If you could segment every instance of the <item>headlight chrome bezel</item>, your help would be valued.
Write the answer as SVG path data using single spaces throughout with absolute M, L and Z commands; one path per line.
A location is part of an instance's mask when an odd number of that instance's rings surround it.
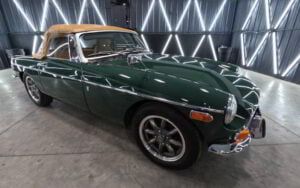
M 237 102 L 235 96 L 231 94 L 229 94 L 229 96 L 227 104 L 225 111 L 224 122 L 226 124 L 228 124 L 232 122 L 236 114 L 237 110 Z

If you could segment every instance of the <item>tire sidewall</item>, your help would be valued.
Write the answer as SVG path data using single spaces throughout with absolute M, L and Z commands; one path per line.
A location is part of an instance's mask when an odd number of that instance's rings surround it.
M 34 100 L 28 90 L 27 80 L 25 80 L 29 77 L 35 82 L 33 78 L 30 76 L 26 74 L 24 74 L 24 83 L 27 94 L 28 92 L 29 97 L 35 104 L 40 105 L 41 105 L 41 99 L 42 95 L 41 97 L 42 94 L 38 88 L 39 91 L 39 94 L 40 96 L 38 101 Z
M 177 112 L 173 109 L 169 107 L 164 105 L 156 104 L 152 105 L 150 104 L 140 108 L 135 115 L 132 120 L 133 129 L 133 133 L 139 147 L 147 157 L 149 157 L 151 160 L 160 165 L 166 167 L 178 169 L 182 169 L 186 168 L 190 166 L 197 160 L 198 156 L 201 152 L 202 143 L 197 131 L 190 122 L 185 119 L 181 114 Z M 151 154 L 145 147 L 141 140 L 139 133 L 139 129 L 141 121 L 147 116 L 151 116 L 149 115 L 154 115 L 161 116 L 167 119 L 176 125 L 179 130 L 183 136 L 185 141 L 185 152 L 183 156 L 179 159 L 175 161 L 169 162 L 161 160 Z

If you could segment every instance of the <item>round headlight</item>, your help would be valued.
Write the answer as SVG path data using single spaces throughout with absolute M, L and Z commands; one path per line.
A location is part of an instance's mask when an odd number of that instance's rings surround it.
M 229 124 L 234 118 L 236 114 L 237 110 L 237 103 L 234 95 L 230 94 L 229 97 L 225 112 L 225 121 L 224 119 L 225 124 Z

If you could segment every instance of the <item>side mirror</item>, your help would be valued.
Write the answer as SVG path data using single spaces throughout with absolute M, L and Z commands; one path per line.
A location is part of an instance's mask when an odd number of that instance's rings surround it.
M 141 63 L 142 61 L 142 55 L 138 54 L 129 54 L 127 57 L 127 61 L 129 65 L 134 64 Z

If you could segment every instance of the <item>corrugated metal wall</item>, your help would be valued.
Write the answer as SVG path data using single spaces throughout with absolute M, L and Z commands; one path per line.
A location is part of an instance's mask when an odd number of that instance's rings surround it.
M 295 0 L 279 27 L 273 30 L 272 27 L 282 14 L 285 8 L 291 0 L 227 0 L 214 27 L 209 32 L 208 29 L 224 1 L 225 0 L 197 0 L 203 18 L 206 31 L 201 27 L 195 0 L 155 0 L 152 11 L 149 15 L 149 19 L 142 32 L 151 49 L 155 52 L 161 52 L 170 34 L 178 36 L 182 46 L 184 54 L 188 56 L 192 55 L 201 37 L 211 35 L 215 52 L 220 45 L 233 46 L 234 52 L 231 62 L 242 65 L 241 46 L 241 32 L 244 36 L 245 58 L 245 62 L 247 63 L 258 46 L 265 33 L 270 33 L 267 37 L 265 42 L 255 56 L 252 64 L 246 68 L 252 69 L 267 74 L 298 83 L 300 83 L 300 74 L 298 66 L 298 62 L 294 61 L 300 53 L 299 43 L 300 35 L 299 27 L 300 25 L 299 20 L 300 0 Z M 44 3 L 48 0 L 0 0 L 0 49 L 13 48 L 25 48 L 27 53 L 30 54 L 33 44 L 33 36 L 36 34 L 41 34 L 41 26 Z M 54 1 L 55 1 L 62 11 L 69 23 L 77 23 L 82 5 L 84 0 L 49 0 L 49 7 L 45 22 L 45 28 L 51 25 L 59 23 L 64 23 L 64 20 L 55 6 Z M 115 25 L 126 26 L 126 7 L 112 5 L 110 0 L 93 0 L 107 24 Z M 148 12 L 153 0 L 130 0 L 130 8 L 128 15 L 130 19 L 130 27 L 141 31 Z M 82 19 L 82 23 L 93 23 L 102 24 L 91 0 L 86 0 L 85 10 Z M 196 55 L 203 57 L 213 58 L 211 47 L 207 36 Z M 274 64 L 272 46 L 272 32 L 276 33 L 278 73 L 274 74 Z M 165 53 L 180 54 L 180 50 L 174 36 L 171 40 Z M 246 29 L 242 30 L 242 26 L 251 8 L 256 1 L 258 1 L 257 6 L 249 20 Z M 35 33 L 13 1 L 18 2 L 36 29 Z M 269 9 L 271 26 L 269 30 L 266 26 L 265 3 L 270 4 Z M 186 6 L 189 1 L 191 2 L 183 19 L 182 24 L 176 32 L 175 29 Z M 169 31 L 168 25 L 162 10 L 162 6 L 165 8 L 167 17 L 170 21 L 171 31 Z M 282 75 L 288 68 L 293 62 L 294 64 L 284 76 Z

